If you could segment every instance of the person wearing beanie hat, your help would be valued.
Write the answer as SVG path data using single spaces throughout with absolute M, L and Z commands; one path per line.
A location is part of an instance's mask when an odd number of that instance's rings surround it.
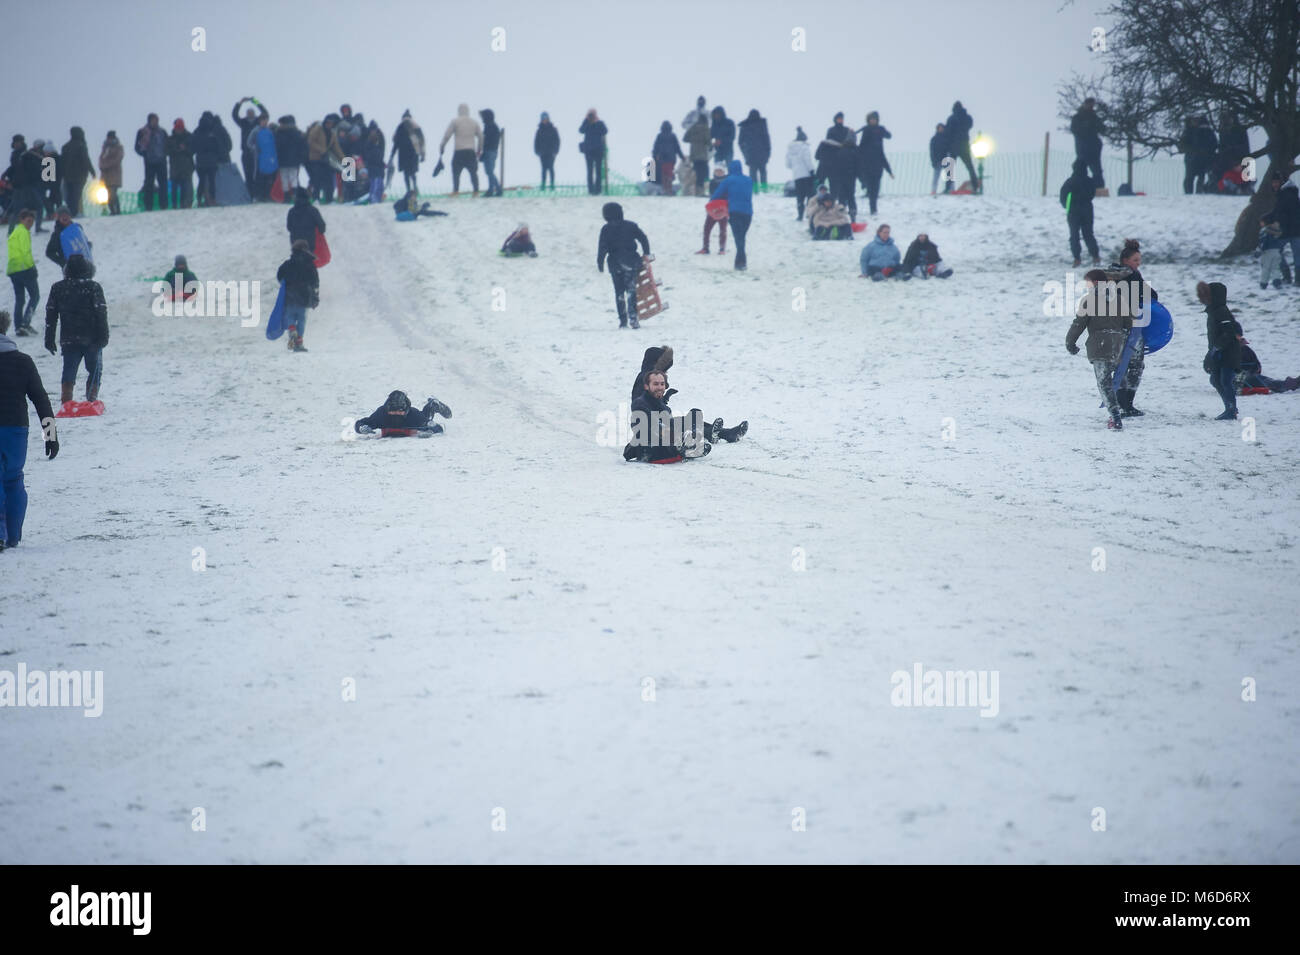
M 548 112 L 541 112 L 539 124 L 534 136 L 534 152 L 539 158 L 541 165 L 541 183 L 540 188 L 545 189 L 547 178 L 549 173 L 552 192 L 555 187 L 554 162 L 560 148 L 560 138 L 557 127 L 551 122 Z
M 70 209 L 65 205 L 60 205 L 55 211 L 55 227 L 46 248 L 46 257 L 63 269 L 73 255 L 80 254 L 88 261 L 92 261 L 91 245 L 84 232 L 81 225 L 73 221 Z
M 308 249 L 314 250 L 317 232 L 324 236 L 326 225 L 318 208 L 311 203 L 309 191 L 305 188 L 299 187 L 294 190 L 292 198 L 293 204 L 286 217 L 286 225 L 292 245 L 299 240 L 306 242 Z
M 177 117 L 173 124 L 173 129 L 167 140 L 167 153 L 169 165 L 169 193 L 172 208 L 191 208 L 193 204 L 193 181 L 195 166 L 191 133 L 187 130 L 183 119 Z
M 196 274 L 189 270 L 186 256 L 176 254 L 173 268 L 164 275 L 163 280 L 167 284 L 169 293 L 172 301 L 186 301 L 198 293 L 198 281 Z
M 643 265 L 643 257 L 650 257 L 650 245 L 647 237 L 635 222 L 625 219 L 621 205 L 616 202 L 606 202 L 602 208 L 602 215 L 605 221 L 599 236 L 597 256 L 598 270 L 603 272 L 608 258 L 615 296 L 620 328 L 639 329 L 636 308 L 636 281 Z M 638 243 L 641 249 L 638 254 Z
M 802 221 L 807 200 L 813 196 L 815 182 L 813 158 L 806 134 L 801 127 L 797 127 L 795 139 L 787 146 L 785 164 L 790 171 L 794 182 L 797 211 L 797 221 Z

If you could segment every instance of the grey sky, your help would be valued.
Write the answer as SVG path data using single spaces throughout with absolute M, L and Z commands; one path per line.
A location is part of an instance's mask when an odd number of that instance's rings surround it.
M 391 133 L 405 107 L 421 122 L 433 150 L 458 102 L 493 108 L 507 135 L 507 182 L 535 178 L 532 136 L 541 110 L 548 110 L 563 139 L 556 173 L 562 181 L 582 179 L 577 129 L 587 108 L 595 105 L 610 128 L 611 165 L 635 176 L 662 120 L 669 119 L 680 134 L 680 120 L 701 93 L 739 120 L 754 106 L 768 119 L 774 146 L 773 179 L 784 178 L 783 151 L 799 123 L 815 143 L 839 109 L 855 127 L 875 108 L 892 132 L 891 151 L 920 151 L 958 98 L 1003 151 L 1037 151 L 1050 128 L 1056 148 L 1072 148 L 1056 114 L 1056 84 L 1073 69 L 1090 69 L 1088 42 L 1102 3 L 1079 2 L 1060 10 L 1058 0 L 933 0 L 923 3 L 656 0 L 650 3 L 504 2 L 270 2 L 47 0 L 10 6 L 5 25 L 5 49 L 31 51 L 28 85 L 8 87 L 5 133 L 65 141 L 71 124 L 83 125 L 94 148 L 111 127 L 126 141 L 153 110 L 167 127 L 180 115 L 192 130 L 203 108 L 228 113 L 235 99 L 251 93 L 264 100 L 274 117 L 291 111 L 301 126 L 348 101 Z M 193 27 L 206 28 L 206 53 L 190 50 Z M 791 51 L 792 29 L 805 28 L 808 52 Z M 506 51 L 491 51 L 493 27 L 505 28 Z M 138 158 L 128 156 L 127 184 L 138 174 Z

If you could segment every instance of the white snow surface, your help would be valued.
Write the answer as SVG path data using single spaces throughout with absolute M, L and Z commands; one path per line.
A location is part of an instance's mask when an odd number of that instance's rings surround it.
M 1148 413 L 1109 433 L 1088 362 L 1062 347 L 1068 319 L 1043 316 L 1043 282 L 1066 278 L 1065 216 L 1054 199 L 886 198 L 882 215 L 901 246 L 927 230 L 957 274 L 949 281 L 873 284 L 857 278 L 858 241 L 811 243 L 788 198 L 757 198 L 746 274 L 732 271 L 730 255 L 698 256 L 703 201 L 646 197 L 622 202 L 650 237 L 669 310 L 637 331 L 617 331 L 609 278 L 594 269 L 602 199 L 437 200 L 451 217 L 396 224 L 390 208 L 324 207 L 333 253 L 300 355 L 231 318 L 155 318 L 148 282 L 183 252 L 201 280 L 262 280 L 263 325 L 288 246 L 283 206 L 181 211 L 88 220 L 111 317 L 100 418 L 60 421 L 61 455 L 46 462 L 34 427 L 27 470 L 30 507 L 22 546 L 0 556 L 0 668 L 103 670 L 104 715 L 55 708 L 0 709 L 0 861 L 11 863 L 695 862 L 1300 863 L 1298 584 L 1300 394 L 1241 398 L 1257 440 L 1227 421 L 1200 365 L 1207 344 L 1195 281 L 1219 280 L 1269 376 L 1300 375 L 1300 291 L 1260 292 L 1254 262 L 1218 263 L 1242 201 L 1208 197 L 1098 199 L 1097 228 L 1107 263 L 1127 235 L 1143 239 L 1145 274 L 1176 318 L 1176 338 L 1149 361 L 1137 404 Z M 674 409 L 751 422 L 748 437 L 683 466 L 634 465 L 597 441 L 599 415 L 625 405 L 644 347 L 672 344 Z M 892 673 L 925 669 L 998 672 L 999 711 L 892 705 Z M 430 440 L 344 440 L 342 419 L 369 414 L 396 387 L 452 406 L 446 434 Z M 530 223 L 541 257 L 504 260 L 496 249 L 519 220 Z M 60 363 L 27 337 L 48 390 L 57 395 Z

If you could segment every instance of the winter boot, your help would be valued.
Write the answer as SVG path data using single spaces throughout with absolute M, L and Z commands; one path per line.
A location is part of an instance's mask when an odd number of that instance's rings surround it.
M 289 325 L 286 345 L 288 350 L 294 351 L 297 340 L 297 325 Z
M 93 402 L 97 400 L 99 388 L 98 384 L 88 381 L 86 387 L 86 402 Z
M 724 429 L 724 421 L 721 417 L 716 419 L 711 423 L 707 423 L 703 426 L 704 436 L 705 440 L 715 443 L 721 439 L 721 434 Z
M 1216 416 L 1216 420 L 1237 420 L 1238 414 L 1236 407 L 1226 409 L 1220 415 Z
M 452 417 L 451 409 L 446 405 L 435 398 L 431 396 L 427 400 L 423 410 L 429 415 L 437 414 L 449 419 Z
M 1119 414 L 1112 414 L 1108 421 L 1108 429 L 1113 430 L 1122 430 L 1123 427 L 1121 418 Z
M 715 435 L 728 442 L 733 443 L 748 432 L 748 423 L 746 419 L 738 425 L 731 428 L 715 429 Z
M 1117 400 L 1122 410 L 1121 413 L 1122 417 L 1144 416 L 1144 412 L 1134 407 L 1133 402 L 1135 395 L 1135 389 L 1117 389 L 1116 394 Z
M 67 404 L 73 401 L 74 395 L 74 383 L 63 382 L 61 385 L 61 404 Z

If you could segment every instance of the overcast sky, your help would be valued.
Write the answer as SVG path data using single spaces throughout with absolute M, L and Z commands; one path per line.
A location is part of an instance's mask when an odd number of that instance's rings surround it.
M 70 125 L 83 125 L 94 148 L 110 127 L 126 142 L 153 110 L 167 127 L 180 116 L 192 130 L 202 109 L 220 110 L 227 122 L 234 100 L 251 93 L 265 102 L 274 117 L 293 112 L 301 128 L 347 101 L 390 133 L 408 107 L 435 145 L 459 102 L 493 108 L 507 135 L 507 182 L 535 178 L 532 138 L 541 110 L 549 111 L 563 138 L 556 175 L 572 182 L 584 177 L 577 132 L 586 109 L 594 105 L 610 128 L 611 165 L 635 176 L 662 120 L 679 123 L 700 93 L 738 119 L 755 107 L 768 119 L 774 146 L 773 179 L 784 178 L 784 147 L 801 124 L 815 143 L 839 109 L 855 127 L 875 108 L 893 134 L 891 151 L 921 150 L 958 98 L 1003 151 L 1040 150 L 1045 131 L 1052 130 L 1054 147 L 1073 148 L 1057 117 L 1056 84 L 1073 70 L 1090 70 L 1089 40 L 1103 4 L 1083 0 L 1060 9 L 1062 0 L 932 0 L 922 3 L 667 0 L 639 3 L 540 0 L 458 3 L 393 0 L 297 2 L 94 0 L 5 1 L 4 49 L 28 51 L 30 83 L 8 83 L 5 133 L 66 141 Z M 206 29 L 206 52 L 191 50 L 194 27 Z M 807 52 L 792 51 L 792 30 L 806 30 Z M 505 52 L 491 50 L 496 27 L 504 28 Z M 129 155 L 127 185 L 140 162 Z

